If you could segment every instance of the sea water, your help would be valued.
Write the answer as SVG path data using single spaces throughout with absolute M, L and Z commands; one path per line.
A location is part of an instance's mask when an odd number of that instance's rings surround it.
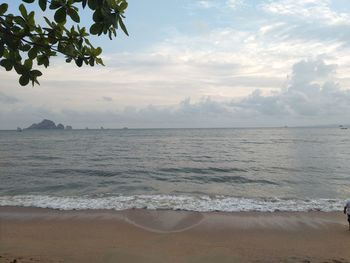
M 94 130 L 26 130 L 22 132 L 10 131 L 0 131 L 0 206 L 16 206 L 45 207 L 59 209 L 110 209 L 121 210 L 131 208 L 168 209 L 199 211 L 333 211 L 342 209 L 344 199 L 350 198 L 350 130 L 334 128 L 251 128 L 247 129 L 154 129 Z

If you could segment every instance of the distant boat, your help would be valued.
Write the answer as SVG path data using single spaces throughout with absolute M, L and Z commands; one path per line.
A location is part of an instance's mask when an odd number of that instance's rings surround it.
M 17 132 L 22 132 L 22 128 L 18 127 L 17 128 Z
M 104 130 L 104 127 L 102 126 L 99 128 L 102 130 Z
M 339 129 L 343 129 L 344 130 L 349 128 L 346 127 L 342 127 Z
M 121 128 L 124 130 L 128 130 L 130 128 L 126 127 Z

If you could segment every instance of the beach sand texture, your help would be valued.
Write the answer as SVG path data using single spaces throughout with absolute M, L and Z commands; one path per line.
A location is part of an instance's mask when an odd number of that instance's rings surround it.
M 206 213 L 160 210 L 146 210 L 140 209 L 120 211 L 97 210 L 83 211 L 62 211 L 46 209 L 32 208 L 0 207 L 0 262 L 49 262 L 73 262 L 77 263 L 100 262 L 108 263 L 127 262 L 190 262 L 224 262 L 327 262 L 331 263 L 350 262 L 350 233 L 343 213 L 309 212 L 296 212 L 254 213 L 250 212 L 230 213 L 211 212 Z

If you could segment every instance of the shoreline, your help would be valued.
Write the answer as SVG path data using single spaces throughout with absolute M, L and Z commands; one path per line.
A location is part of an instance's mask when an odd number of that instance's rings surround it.
M 350 262 L 350 234 L 345 216 L 340 212 L 198 212 L 162 210 L 131 209 L 122 211 L 104 210 L 76 210 L 66 211 L 40 208 L 0 207 L 0 262 L 34 262 L 168 262 L 306 262 Z
M 339 211 L 343 209 L 344 199 L 328 199 L 324 198 L 314 199 L 281 198 L 277 197 L 267 198 L 252 198 L 228 196 L 215 196 L 191 194 L 181 195 L 171 195 L 156 194 L 152 195 L 123 195 L 100 197 L 57 196 L 39 195 L 28 195 L 0 196 L 0 207 L 33 207 L 66 210 L 112 210 L 121 211 L 131 209 L 170 210 L 205 212 L 213 212 L 217 211 L 228 212 L 297 212 L 322 211 L 326 212 Z

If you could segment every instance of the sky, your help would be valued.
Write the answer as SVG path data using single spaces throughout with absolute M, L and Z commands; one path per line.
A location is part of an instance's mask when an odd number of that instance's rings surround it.
M 18 126 L 23 128 L 47 118 L 77 128 L 120 128 L 124 127 L 135 128 L 257 127 L 306 126 L 334 124 L 350 124 L 350 6 L 347 0 L 150 0 L 129 0 L 125 23 L 129 32 L 129 38 L 120 31 L 117 38 L 111 41 L 107 37 L 91 38 L 94 44 L 103 48 L 103 58 L 106 66 L 85 67 L 79 68 L 72 64 L 65 63 L 62 55 L 55 58 L 47 69 L 41 69 L 44 75 L 40 79 L 41 86 L 20 87 L 17 74 L 0 69 L 0 129 L 14 129 Z M 82 10 L 82 24 L 88 27 L 91 19 L 88 11 Z M 25 5 L 37 11 L 39 23 L 42 15 L 53 16 L 49 13 L 42 14 L 34 4 Z M 16 12 L 19 0 L 8 0 L 12 11 Z

